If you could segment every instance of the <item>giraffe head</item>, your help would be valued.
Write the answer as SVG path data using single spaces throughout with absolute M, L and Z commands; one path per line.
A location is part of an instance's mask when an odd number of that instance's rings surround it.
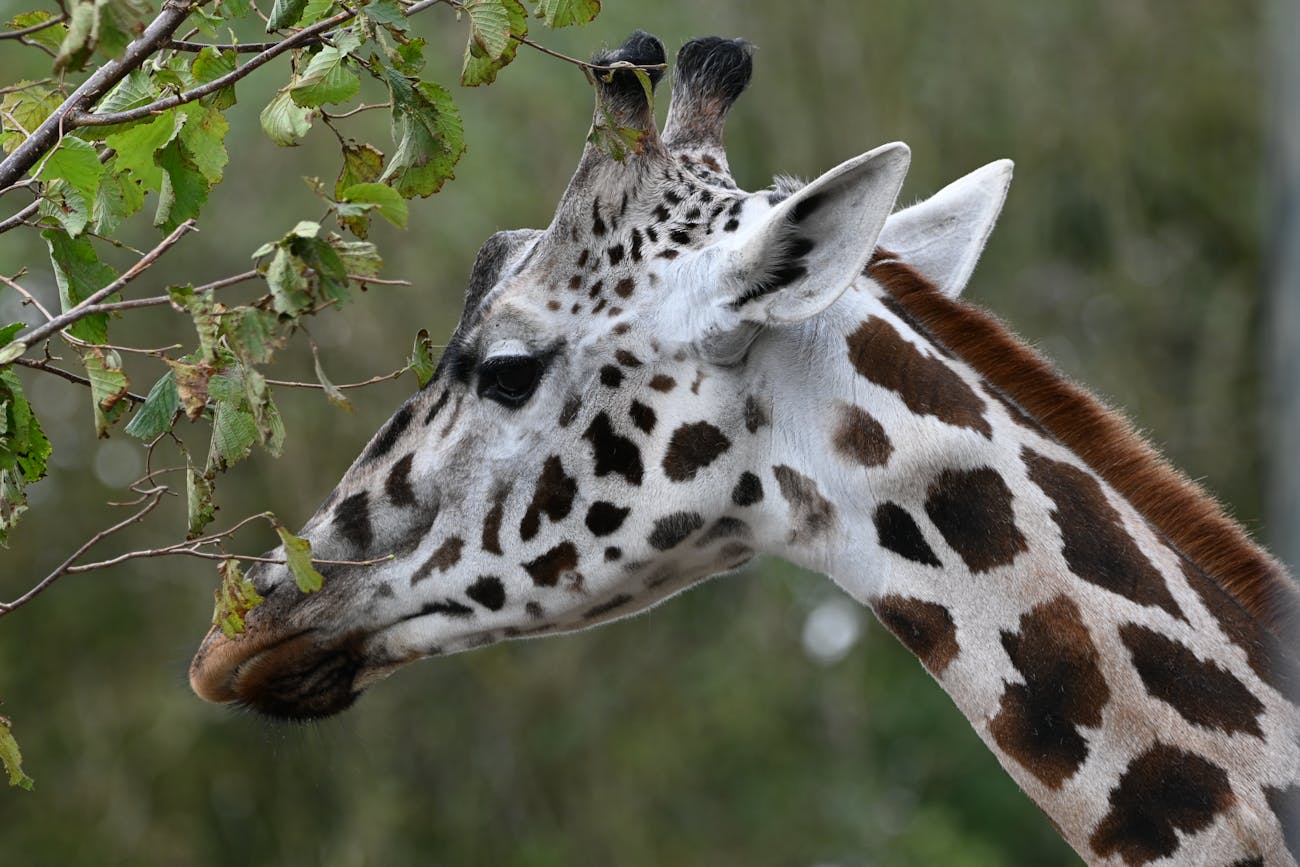
M 343 710 L 369 684 L 413 660 L 524 636 L 580 629 L 638 612 L 710 575 L 736 568 L 791 533 L 788 509 L 775 507 L 754 468 L 771 445 L 774 382 L 748 362 L 757 345 L 776 340 L 790 365 L 798 365 L 818 316 L 860 277 L 881 235 L 950 291 L 960 291 L 1001 205 L 1010 164 L 990 166 L 919 206 L 889 217 L 910 159 L 904 144 L 885 145 L 846 162 L 798 190 L 786 182 L 752 195 L 736 188 L 721 144 L 724 117 L 751 77 L 750 49 L 743 41 L 711 38 L 691 41 L 679 53 L 668 120 L 661 136 L 641 81 L 629 69 L 598 77 L 594 131 L 623 130 L 624 160 L 589 143 L 548 229 L 499 232 L 483 244 L 469 278 L 463 314 L 433 379 L 382 427 L 302 531 L 318 559 L 362 561 L 392 555 L 378 565 L 323 566 L 324 589 L 303 596 L 283 566 L 267 565 L 250 573 L 266 602 L 249 614 L 247 633 L 233 640 L 211 632 L 190 668 L 192 686 L 204 699 L 242 702 L 276 717 L 316 717 Z M 656 38 L 640 32 L 596 63 L 663 64 L 664 50 Z M 811 497 L 801 519 L 810 533 L 826 517 Z

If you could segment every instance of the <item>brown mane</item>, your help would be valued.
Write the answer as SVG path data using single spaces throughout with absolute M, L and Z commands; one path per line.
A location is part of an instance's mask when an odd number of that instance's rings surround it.
M 1071 450 L 1126 499 L 1181 553 L 1213 579 L 1262 625 L 1281 637 L 1300 624 L 1300 594 L 1286 569 L 1246 533 L 1209 494 L 1168 463 L 1120 414 L 1106 407 L 1090 393 L 1066 379 L 1054 366 L 987 311 L 943 295 L 921 274 L 886 251 L 878 250 L 866 270 L 923 331 L 972 367 L 988 383 L 1033 417 L 1046 431 Z

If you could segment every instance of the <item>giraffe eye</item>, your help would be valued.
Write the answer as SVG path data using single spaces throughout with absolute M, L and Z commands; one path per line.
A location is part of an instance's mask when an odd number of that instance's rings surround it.
M 504 356 L 485 360 L 480 366 L 477 393 L 481 396 L 485 396 L 509 408 L 517 408 L 525 403 L 534 391 L 540 378 L 542 366 L 539 360 L 530 356 Z

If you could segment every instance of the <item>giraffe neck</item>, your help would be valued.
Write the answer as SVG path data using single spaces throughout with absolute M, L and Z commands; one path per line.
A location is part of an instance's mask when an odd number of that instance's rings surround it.
M 897 307 L 883 307 L 863 281 L 814 324 L 786 337 L 773 355 L 817 359 L 806 367 L 767 368 L 758 379 L 784 402 L 773 407 L 770 472 L 786 509 L 783 556 L 827 574 L 875 613 L 927 667 L 1011 775 L 1085 858 L 1094 863 L 1293 863 L 1279 819 L 1300 803 L 1300 712 L 1277 688 L 1286 688 L 1269 632 L 1080 458 L 981 379 L 970 365 L 928 342 Z

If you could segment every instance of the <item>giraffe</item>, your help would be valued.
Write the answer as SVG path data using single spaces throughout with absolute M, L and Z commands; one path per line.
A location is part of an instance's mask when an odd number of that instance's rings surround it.
M 433 378 L 383 425 L 302 531 L 322 560 L 391 559 L 370 565 L 324 565 L 324 589 L 304 596 L 281 565 L 266 564 L 249 572 L 265 602 L 250 613 L 243 636 L 208 633 L 191 664 L 192 689 L 210 702 L 239 702 L 271 716 L 312 719 L 345 710 L 364 689 L 411 661 L 513 639 L 582 629 L 633 615 L 697 583 L 768 553 L 828 575 L 891 630 L 947 692 L 990 750 L 1083 858 L 1093 864 L 1295 865 L 1300 848 L 1300 681 L 1286 636 L 1300 610 L 1291 577 L 1202 491 L 1167 465 L 1119 416 L 1065 379 L 989 314 L 959 299 L 1001 210 L 1012 174 L 1009 160 L 986 165 L 912 207 L 892 212 L 911 154 L 899 142 L 875 148 L 804 185 L 781 178 L 767 191 L 743 192 L 731 177 L 722 140 L 725 117 L 752 74 L 747 43 L 712 37 L 690 41 L 678 53 L 668 118 L 661 135 L 639 80 L 624 70 L 598 80 L 596 121 L 639 130 L 639 143 L 622 162 L 589 143 L 548 229 L 497 232 L 480 249 L 467 284 L 464 312 Z M 662 43 L 640 31 L 595 63 L 663 64 Z

